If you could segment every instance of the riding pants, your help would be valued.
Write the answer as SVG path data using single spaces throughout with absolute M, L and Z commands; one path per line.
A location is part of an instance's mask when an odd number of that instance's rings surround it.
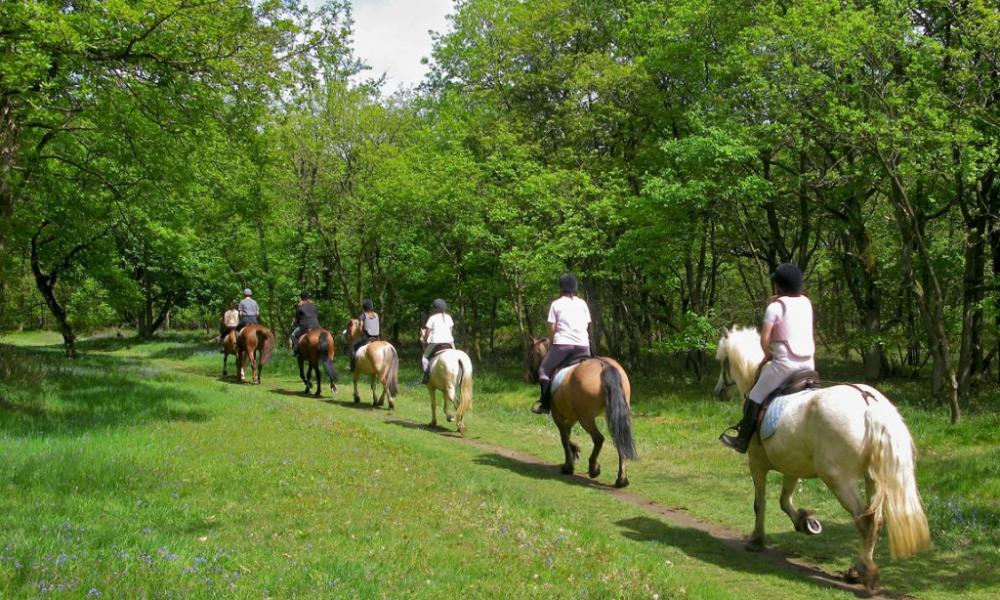
M 309 328 L 304 327 L 300 325 L 295 327 L 289 336 L 293 350 L 296 354 L 298 351 L 299 340 L 301 336 L 309 331 Z
M 427 372 L 430 366 L 430 357 L 436 352 L 439 347 L 445 346 L 450 349 L 454 348 L 454 345 L 450 343 L 441 343 L 439 344 L 428 344 L 421 358 L 421 362 L 423 371 Z
M 560 366 L 569 362 L 584 358 L 589 358 L 591 354 L 589 346 L 561 345 L 552 345 L 539 367 L 538 374 L 539 381 L 543 389 L 547 389 L 555 372 Z
M 815 362 L 813 357 L 798 357 L 788 352 L 783 344 L 773 346 L 773 358 L 762 367 L 758 380 L 747 396 L 756 404 L 761 404 L 770 394 L 779 388 L 795 373 L 799 371 L 815 369 Z

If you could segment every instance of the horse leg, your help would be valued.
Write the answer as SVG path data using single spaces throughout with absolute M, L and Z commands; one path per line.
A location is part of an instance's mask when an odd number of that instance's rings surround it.
M 815 511 L 796 508 L 792 498 L 796 487 L 800 479 L 786 474 L 783 479 L 780 503 L 781 508 L 788 516 L 791 520 L 794 527 L 797 532 L 804 533 L 808 535 L 817 535 L 822 532 L 822 526 L 819 520 L 814 517 Z
M 598 457 L 604 442 L 604 437 L 601 433 L 594 419 L 580 419 L 581 426 L 591 435 L 593 443 L 593 450 L 589 460 L 588 475 L 592 478 L 598 477 L 601 471 L 600 465 L 598 461 Z
M 456 391 L 457 391 L 453 385 L 449 385 L 443 392 L 444 399 L 442 403 L 447 422 L 454 422 L 455 416 L 449 412 L 449 406 L 457 410 L 457 405 L 455 402 Z
M 224 352 L 224 362 L 223 373 L 223 377 L 227 376 L 227 368 L 228 358 L 229 354 Z
M 298 359 L 298 363 L 300 378 L 306 387 L 305 388 L 304 393 L 307 394 L 311 391 L 311 385 L 309 379 L 304 370 L 304 360 L 300 355 Z
M 749 551 L 756 552 L 762 550 L 765 545 L 765 525 L 766 503 L 766 478 L 769 467 L 761 461 L 756 461 L 752 455 L 749 464 L 755 492 L 754 504 L 755 520 L 755 526 L 752 534 L 745 548 Z
M 317 379 L 317 386 L 315 394 L 316 398 L 321 396 L 321 391 L 322 377 L 319 366 L 318 362 L 314 365 L 309 366 L 315 375 Z
M 431 402 L 432 415 L 432 419 L 429 425 L 432 427 L 437 427 L 436 410 L 436 391 L 434 387 L 428 386 Z
M 372 403 L 373 407 L 377 407 L 382 405 L 385 401 L 380 401 L 376 394 L 376 382 L 377 380 L 375 374 L 370 377 L 370 383 L 372 398 Z
M 360 398 L 358 390 L 358 384 L 359 374 L 357 366 L 352 372 L 353 386 L 353 399 L 355 404 L 360 403 Z
M 561 469 L 561 472 L 566 475 L 572 475 L 574 470 L 574 455 L 572 446 L 570 439 L 572 424 L 565 426 L 557 424 L 560 434 L 565 456 L 565 461 Z
M 841 504 L 852 516 L 861 537 L 862 542 L 857 561 L 846 573 L 845 578 L 848 582 L 862 582 L 868 591 L 877 590 L 879 574 L 878 569 L 872 555 L 880 524 L 873 514 L 868 514 L 867 508 L 854 479 L 849 478 L 833 479 L 824 477 L 823 480 Z

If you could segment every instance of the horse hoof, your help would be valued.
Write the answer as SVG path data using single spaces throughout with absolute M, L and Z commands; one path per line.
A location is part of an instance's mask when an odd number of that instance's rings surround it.
M 463 423 L 458 425 L 458 430 L 460 434 L 464 437 L 466 434 L 466 427 Z
M 355 404 L 359 404 L 360 402 L 360 398 L 357 396 L 355 396 L 354 399 L 353 398 Z
M 561 470 L 562 474 L 567 475 L 572 475 L 574 470 L 572 465 L 570 464 L 566 464 L 562 465 Z
M 761 552 L 765 547 L 763 541 L 752 539 L 746 543 L 744 547 L 746 551 L 751 552 Z
M 394 402 L 390 401 L 388 405 L 388 409 L 390 410 L 394 410 L 395 406 Z
M 600 475 L 601 471 L 599 464 L 596 468 L 593 468 L 589 470 L 588 474 L 590 478 L 595 479 Z M 627 486 L 627 481 L 626 484 Z
M 436 420 L 433 420 L 427 425 L 432 428 L 436 428 L 438 426 Z
M 821 522 L 819 520 L 812 517 L 810 517 L 805 520 L 805 533 L 808 535 L 819 535 L 823 530 Z
M 618 488 L 623 488 L 628 487 L 630 483 L 628 477 L 618 479 L 615 483 L 615 487 Z
M 453 422 L 455 421 L 455 417 L 451 415 L 449 415 L 446 417 L 448 422 Z

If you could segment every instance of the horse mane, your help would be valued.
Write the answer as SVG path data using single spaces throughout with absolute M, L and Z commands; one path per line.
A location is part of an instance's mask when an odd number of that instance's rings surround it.
M 727 358 L 732 368 L 747 377 L 752 377 L 763 358 L 763 352 L 760 346 L 760 335 L 756 328 L 736 326 L 720 339 L 716 359 L 721 362 Z

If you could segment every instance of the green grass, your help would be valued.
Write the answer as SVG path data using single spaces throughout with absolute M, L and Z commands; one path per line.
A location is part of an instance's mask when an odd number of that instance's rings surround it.
M 599 598 L 847 598 L 848 594 L 825 588 L 746 553 L 733 551 L 701 532 L 671 524 L 646 511 L 547 471 L 420 429 L 387 422 L 350 403 L 349 383 L 328 402 L 302 397 L 294 366 L 284 350 L 265 371 L 263 386 L 238 385 L 219 379 L 220 357 L 192 336 L 177 336 L 150 343 L 112 337 L 81 342 L 82 359 L 66 362 L 54 336 L 19 333 L 0 348 L 0 597 L 239 597 L 436 598 L 445 596 Z M 926 407 L 918 382 L 886 385 L 888 395 L 898 400 L 919 446 L 918 475 L 936 546 L 931 553 L 891 562 L 884 538 L 877 551 L 885 586 L 920 598 L 995 597 L 999 592 L 1000 482 L 996 412 L 983 410 L 950 427 L 943 410 Z M 662 377 L 635 380 L 635 429 L 641 461 L 630 465 L 631 491 L 668 506 L 682 507 L 703 520 L 746 531 L 752 527 L 752 488 L 743 459 L 716 443 L 717 432 L 736 417 L 737 406 L 708 399 L 709 382 L 697 384 Z M 563 456 L 551 421 L 527 413 L 534 390 L 517 379 L 517 368 L 492 365 L 477 370 L 475 404 L 468 422 L 471 438 L 527 452 L 555 465 Z M 818 510 L 826 529 L 821 537 L 796 535 L 778 507 L 776 477 L 767 508 L 771 545 L 835 571 L 851 563 L 858 541 L 849 518 L 818 481 L 802 483 L 798 503 Z M 427 397 L 411 359 L 404 367 L 397 416 L 419 422 L 430 420 Z M 612 483 L 617 459 L 610 444 L 603 455 L 603 482 Z M 587 454 L 591 446 L 578 427 L 576 437 Z

